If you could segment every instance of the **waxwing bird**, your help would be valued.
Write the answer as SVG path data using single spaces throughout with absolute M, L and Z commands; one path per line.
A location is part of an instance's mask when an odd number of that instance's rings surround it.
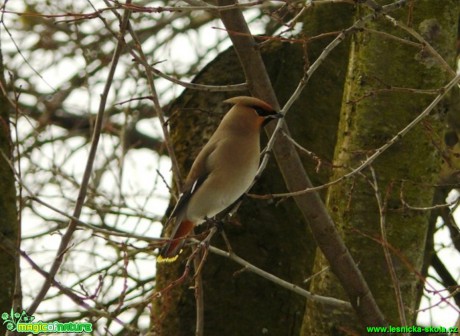
M 224 117 L 217 129 L 199 153 L 195 160 L 185 181 L 183 191 L 167 223 L 175 223 L 169 241 L 160 251 L 158 261 L 174 261 L 180 252 L 186 238 L 195 226 L 216 215 L 234 203 L 250 186 L 256 175 L 258 169 L 260 156 L 260 131 L 263 126 L 272 119 L 282 117 L 282 113 L 277 113 L 269 104 L 257 98 L 244 96 L 229 98 L 223 102 L 233 104 L 233 106 Z

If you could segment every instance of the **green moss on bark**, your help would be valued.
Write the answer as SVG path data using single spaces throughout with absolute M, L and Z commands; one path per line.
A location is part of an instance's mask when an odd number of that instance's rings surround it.
M 0 190 L 0 231 L 4 237 L 12 242 L 16 243 L 18 239 L 18 227 L 16 201 L 16 194 L 14 174 L 11 168 L 12 152 L 12 147 L 9 123 L 9 118 L 11 111 L 11 106 L 6 97 L 0 91 Z M 0 312 L 7 312 L 11 310 L 13 303 L 13 298 L 15 286 L 16 270 L 16 262 L 15 257 L 5 251 L 0 251 Z M 0 71 L 3 75 L 3 66 L 2 57 L 0 51 Z M 6 88 L 5 81 L 2 74 L 0 80 L 4 89 Z M 3 325 L 0 329 L 2 331 Z
M 384 19 L 380 18 L 366 25 L 366 29 L 355 34 L 351 53 L 334 161 L 336 165 L 345 167 L 336 171 L 333 178 L 337 178 L 357 167 L 378 148 L 386 143 L 427 107 L 435 95 L 425 94 L 421 90 L 438 90 L 450 80 L 448 72 L 424 49 L 374 32 L 379 31 L 413 42 L 413 38 Z M 412 206 L 430 206 L 441 162 L 438 146 L 442 127 L 439 116 L 435 112 L 413 129 L 376 160 L 372 165 L 374 169 L 380 196 L 386 204 L 385 215 L 385 225 L 405 309 L 408 325 L 414 322 L 417 299 L 417 288 L 421 279 L 417 273 L 422 266 L 428 222 L 430 213 L 412 210 L 404 206 L 403 200 Z M 400 324 L 393 285 L 383 253 L 379 214 L 371 171 L 367 168 L 363 173 L 331 188 L 328 193 L 327 204 L 334 220 L 342 231 L 346 243 L 364 275 L 380 307 L 391 324 L 396 325 Z M 412 28 L 422 35 L 453 68 L 459 5 L 458 1 L 426 1 L 416 1 L 411 17 Z M 314 330 L 323 335 L 333 333 L 334 328 L 359 328 L 356 322 L 335 321 L 325 314 L 316 306 L 311 306 L 308 324 L 318 326 L 308 331 Z M 344 298 L 343 292 L 336 280 L 327 274 L 316 279 L 312 289 L 318 292 Z M 396 19 L 406 22 L 410 13 L 406 7 L 395 14 Z M 316 268 L 320 269 L 326 265 L 324 258 L 318 257 Z

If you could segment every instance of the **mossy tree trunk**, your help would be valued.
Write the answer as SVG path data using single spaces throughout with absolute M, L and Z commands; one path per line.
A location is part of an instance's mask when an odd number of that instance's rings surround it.
M 419 273 L 422 267 L 430 212 L 409 209 L 403 202 L 413 206 L 426 207 L 431 205 L 441 163 L 442 127 L 439 105 L 436 110 L 389 149 L 360 174 L 330 188 L 327 197 L 327 206 L 343 235 L 346 244 L 358 263 L 379 306 L 391 325 L 413 325 L 419 297 L 417 288 L 423 282 Z M 355 35 L 352 45 L 334 160 L 334 164 L 343 168 L 335 170 L 333 179 L 340 177 L 359 165 L 406 126 L 429 105 L 439 91 L 453 76 L 435 57 L 408 33 L 397 27 L 381 16 Z M 406 23 L 432 45 L 454 70 L 455 46 L 459 8 L 459 0 L 434 1 L 424 0 L 414 2 L 414 6 L 405 8 L 394 13 L 394 17 L 401 22 Z M 351 319 L 333 316 L 311 301 L 308 305 L 302 335 L 318 335 L 339 334 L 340 330 L 356 329 L 357 323 Z M 342 288 L 333 275 L 327 272 L 315 278 L 311 289 L 316 293 L 345 298 Z M 323 256 L 318 254 L 314 270 L 320 270 L 328 265 Z M 384 239 L 382 235 L 386 235 L 391 262 L 384 257 Z M 403 307 L 399 313 L 396 295 L 398 287 Z M 390 268 L 394 268 L 396 280 L 390 276 Z M 408 41 L 404 44 L 391 35 Z M 434 90 L 432 95 L 423 90 Z M 380 198 L 381 210 L 376 199 Z M 377 1 L 382 5 L 388 1 Z M 404 314 L 406 321 L 400 320 Z
M 3 89 L 0 92 L 0 231 L 2 238 L 7 239 L 15 244 L 18 242 L 18 224 L 16 202 L 16 196 L 15 181 L 13 171 L 11 167 L 12 161 L 12 143 L 10 131 L 9 116 L 12 115 L 12 108 L 10 103 L 4 93 L 7 87 L 4 76 L 3 58 L 0 49 L 0 81 Z M 9 249 L 0 249 L 0 314 L 4 312 L 9 312 L 20 307 L 14 307 L 14 298 L 17 272 L 16 268 L 19 264 L 17 255 Z M 0 329 L 5 331 L 3 324 Z
M 267 333 L 273 335 L 298 335 L 305 307 L 305 299 L 264 279 L 243 270 L 239 265 L 222 257 L 210 255 L 203 269 L 205 335 L 254 335 Z M 257 266 L 287 281 L 300 285 L 311 273 L 316 250 L 314 241 L 308 228 L 291 199 L 279 202 L 247 198 L 240 209 L 236 220 L 225 224 L 224 229 L 235 253 Z M 348 42 L 344 42 L 324 64 L 311 80 L 299 99 L 289 113 L 287 120 L 294 138 L 325 161 L 331 162 L 335 144 L 348 55 Z M 229 94 L 186 91 L 171 110 L 171 129 L 176 152 L 182 171 L 186 173 L 198 151 L 212 133 L 228 106 L 222 106 L 220 102 L 229 96 L 247 94 L 243 92 Z M 162 296 L 154 300 L 154 307 L 152 317 L 153 329 L 159 335 L 192 335 L 195 330 L 195 298 L 190 279 L 166 291 L 161 291 L 182 275 L 187 254 L 183 253 L 178 263 L 158 265 L 157 287 Z M 312 63 L 332 38 L 328 37 L 309 43 L 306 49 L 301 43 L 293 44 L 274 42 L 264 46 L 262 54 L 280 103 L 284 104 L 293 92 L 304 73 L 306 62 Z M 353 15 L 353 7 L 348 5 L 320 6 L 309 13 L 305 19 L 304 33 L 309 37 L 326 32 L 338 32 L 350 26 Z M 218 85 L 244 82 L 243 74 L 234 51 L 230 49 L 218 56 L 193 82 Z M 273 159 L 251 193 L 266 194 L 286 191 Z M 319 174 L 315 170 L 319 163 L 309 156 L 304 156 L 304 162 L 315 183 L 320 184 L 328 181 L 331 170 L 327 164 L 321 167 Z M 213 245 L 226 249 L 221 237 L 216 236 L 212 241 Z

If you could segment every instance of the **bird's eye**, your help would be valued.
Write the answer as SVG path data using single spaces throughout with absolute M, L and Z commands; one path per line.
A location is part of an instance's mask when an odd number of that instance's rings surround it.
M 268 116 L 275 113 L 273 112 L 275 111 L 270 111 L 265 109 L 258 106 L 251 106 L 256 112 L 259 116 L 264 117 Z

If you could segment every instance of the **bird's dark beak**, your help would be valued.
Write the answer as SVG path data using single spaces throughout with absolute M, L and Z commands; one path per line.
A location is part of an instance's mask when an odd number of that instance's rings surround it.
M 265 116 L 265 119 L 268 121 L 272 119 L 279 119 L 284 117 L 284 115 L 282 113 L 278 112 L 271 114 Z
M 275 119 L 279 119 L 284 117 L 285 116 L 281 113 L 277 112 L 278 113 L 275 113 L 264 116 L 264 120 L 262 126 L 264 126 L 268 124 L 271 121 Z

